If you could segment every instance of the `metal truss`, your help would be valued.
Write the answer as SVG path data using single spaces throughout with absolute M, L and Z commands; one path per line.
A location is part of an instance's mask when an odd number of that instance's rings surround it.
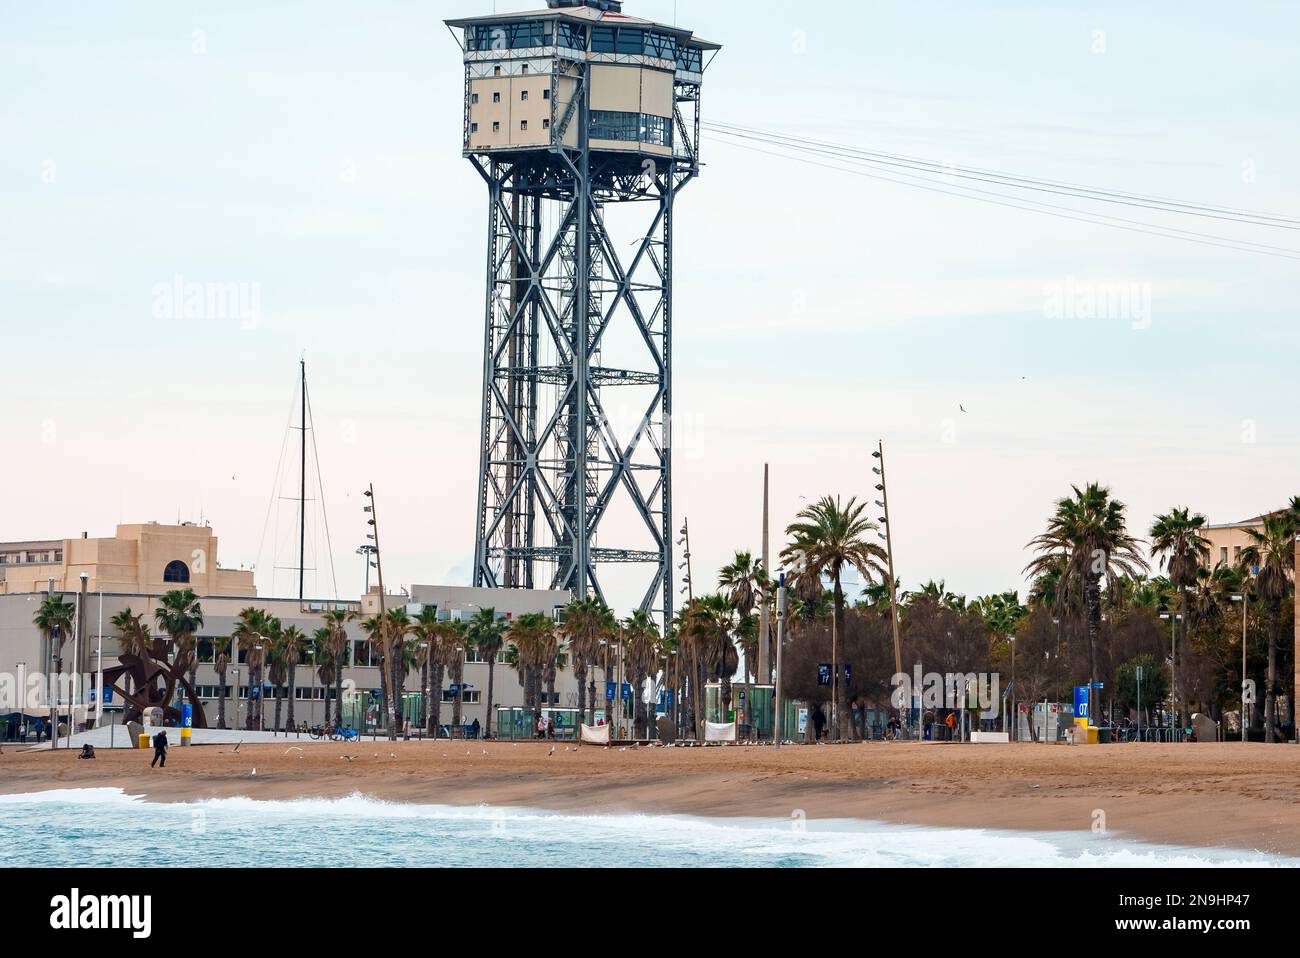
M 553 588 L 607 599 L 601 569 L 613 565 L 646 567 L 641 606 L 669 621 L 673 613 L 672 546 L 672 333 L 673 207 L 678 193 L 699 174 L 699 84 L 678 83 L 673 156 L 591 150 L 587 142 L 589 108 L 584 66 L 579 72 L 580 90 L 557 127 L 557 145 L 571 122 L 578 127 L 578 146 L 467 155 L 488 186 L 489 204 L 484 382 L 475 586 L 491 588 Z M 620 342 L 617 360 L 604 360 L 615 338 Z

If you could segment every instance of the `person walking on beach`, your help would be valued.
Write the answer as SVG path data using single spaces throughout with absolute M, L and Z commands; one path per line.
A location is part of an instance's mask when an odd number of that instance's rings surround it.
M 156 765 L 165 768 L 166 756 L 168 745 L 168 741 L 165 730 L 162 730 L 153 737 L 154 756 L 151 762 L 151 769 Z

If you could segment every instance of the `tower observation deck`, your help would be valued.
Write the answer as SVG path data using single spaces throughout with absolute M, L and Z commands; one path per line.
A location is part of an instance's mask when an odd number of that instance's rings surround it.
M 484 376 L 474 582 L 478 587 L 569 589 L 578 597 L 635 589 L 644 608 L 670 620 L 673 613 L 672 417 L 673 247 L 674 204 L 680 191 L 699 174 L 700 105 L 704 71 L 719 47 L 683 29 L 627 16 L 617 0 L 551 0 L 544 10 L 447 21 L 462 44 L 465 66 L 463 152 L 484 180 L 488 193 Z

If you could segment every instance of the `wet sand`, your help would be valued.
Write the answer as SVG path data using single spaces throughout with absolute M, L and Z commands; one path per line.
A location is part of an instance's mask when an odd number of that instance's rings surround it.
M 149 769 L 151 753 L 131 750 L 101 751 L 95 762 L 77 760 L 76 752 L 20 751 L 8 745 L 0 757 L 0 793 L 23 793 L 58 788 L 114 787 L 161 802 L 241 796 L 264 800 L 364 795 L 388 801 L 469 806 L 488 804 L 590 814 L 624 812 L 787 818 L 800 809 L 810 819 L 847 818 L 921 825 L 1051 831 L 1088 831 L 1101 810 L 1109 832 L 1157 843 L 1251 849 L 1300 857 L 1300 748 L 1256 745 L 987 746 L 893 743 L 773 748 L 602 748 L 532 743 L 393 743 L 328 744 L 290 741 L 277 745 L 172 747 L 166 769 Z

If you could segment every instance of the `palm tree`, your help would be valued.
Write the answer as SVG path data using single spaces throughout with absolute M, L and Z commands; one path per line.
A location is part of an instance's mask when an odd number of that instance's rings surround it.
M 370 658 L 372 662 L 377 653 L 380 659 L 381 700 L 386 711 L 389 707 L 390 700 L 389 681 L 389 671 L 386 667 L 387 660 L 384 656 L 385 636 L 384 620 L 378 615 L 374 615 L 360 622 L 360 627 L 366 638 L 370 653 Z
M 635 736 L 649 740 L 651 736 L 644 695 L 645 682 L 652 671 L 657 670 L 660 640 L 659 628 L 646 610 L 637 609 L 625 622 L 625 667 L 628 675 L 636 677 L 633 688 L 635 715 Z
M 273 732 L 283 729 L 281 722 L 283 713 L 284 693 L 284 685 L 287 679 L 288 670 L 285 637 L 286 630 L 282 630 L 274 637 L 269 650 L 269 663 L 268 676 L 275 699 L 275 715 L 272 727 Z
M 333 667 L 332 671 L 335 703 L 334 722 L 337 727 L 342 725 L 341 698 L 343 671 L 349 660 L 350 645 L 346 625 L 357 617 L 356 612 L 344 609 L 336 609 L 324 613 L 325 628 L 329 629 L 329 637 L 323 646 L 330 656 Z M 327 706 L 326 715 L 327 724 L 329 719 Z
M 496 660 L 505 644 L 506 623 L 497 618 L 495 609 L 481 609 L 473 618 L 469 625 L 469 638 L 488 665 L 487 711 L 485 738 L 491 739 L 494 696 L 494 677 Z
M 802 511 L 785 532 L 792 540 L 781 556 L 800 566 L 804 588 L 811 588 L 811 580 L 829 576 L 833 586 L 832 673 L 832 730 L 837 741 L 839 734 L 839 690 L 841 674 L 838 657 L 838 637 L 843 633 L 845 599 L 841 577 L 846 568 L 854 568 L 867 583 L 886 578 L 887 554 L 881 546 L 866 537 L 878 533 L 879 526 L 865 516 L 866 505 L 851 498 L 843 504 L 839 497 L 825 497 L 817 503 Z
M 110 622 L 119 633 L 118 642 L 124 656 L 132 656 L 144 661 L 149 654 L 151 643 L 150 627 L 143 620 L 143 613 L 135 613 L 128 607 L 110 618 Z M 124 673 L 127 693 L 133 692 L 131 672 L 129 670 Z
M 1150 530 L 1152 552 L 1160 557 L 1160 569 L 1168 573 L 1169 580 L 1178 589 L 1181 618 L 1174 618 L 1173 683 L 1171 697 L 1182 706 L 1186 706 L 1179 697 L 1184 685 L 1180 680 L 1179 648 L 1186 649 L 1188 624 L 1190 614 L 1188 590 L 1196 586 L 1201 567 L 1209 562 L 1211 544 L 1201 533 L 1207 522 L 1206 516 L 1191 513 L 1189 508 L 1173 508 L 1167 513 L 1156 517 Z
M 404 609 L 398 608 L 387 611 L 383 630 L 386 671 L 390 672 L 390 682 L 391 702 L 389 706 L 389 740 L 396 740 L 403 715 L 403 705 L 404 689 L 407 670 L 404 654 L 405 641 L 411 631 L 411 619 Z
M 77 609 L 74 604 L 65 600 L 62 595 L 50 595 L 41 602 L 32 621 L 49 644 L 51 657 L 54 661 L 56 672 L 56 689 L 61 689 L 62 663 L 62 648 L 71 633 Z M 51 740 L 57 742 L 58 730 L 58 717 L 56 713 L 55 724 Z
M 1120 575 L 1138 576 L 1150 568 L 1139 552 L 1140 542 L 1127 532 L 1124 504 L 1112 498 L 1110 490 L 1095 482 L 1081 489 L 1073 486 L 1073 496 L 1060 499 L 1045 531 L 1028 544 L 1037 554 L 1025 569 L 1031 576 L 1060 575 L 1056 588 L 1056 601 L 1067 606 L 1079 595 L 1086 611 L 1089 646 L 1090 684 L 1095 683 L 1098 672 L 1097 654 L 1101 627 L 1101 582 L 1104 576 L 1112 586 Z
M 261 710 L 262 672 L 271 638 L 271 619 L 265 611 L 250 607 L 240 612 L 232 633 L 232 638 L 245 652 L 245 663 L 248 668 L 249 708 L 245 726 L 248 731 L 261 730 Z M 256 713 L 253 707 L 255 689 L 258 706 Z
M 322 626 L 313 631 L 310 641 L 312 660 L 317 667 L 317 675 L 321 678 L 324 698 L 325 725 L 330 722 L 330 692 L 335 682 L 334 663 L 334 658 L 330 650 L 332 635 L 332 629 L 328 626 Z M 327 658 L 329 663 L 329 682 L 325 681 L 323 677 L 325 673 L 323 666 Z
M 719 588 L 726 590 L 732 603 L 736 609 L 742 623 L 747 622 L 758 603 L 766 602 L 769 581 L 760 559 L 756 561 L 749 552 L 736 551 L 733 562 L 719 570 Z M 752 652 L 746 655 L 746 670 L 753 673 L 759 682 L 766 685 L 772 676 L 757 676 L 757 661 L 758 639 L 756 631 Z M 770 635 L 763 640 L 770 641 Z
M 699 646 L 706 677 L 719 682 L 721 703 L 724 714 L 730 710 L 733 698 L 732 680 L 739 666 L 739 656 L 733 636 L 736 610 L 728 596 L 719 594 L 701 597 L 700 602 L 700 613 L 695 620 L 700 633 Z
M 510 644 L 508 652 L 509 659 L 516 667 L 525 696 L 525 707 L 533 712 L 533 725 L 540 719 L 543 673 L 553 648 L 558 646 L 554 623 L 547 615 L 539 613 L 530 613 L 519 616 L 510 623 L 506 636 Z
M 296 690 L 296 669 L 301 660 L 306 647 L 307 639 L 306 635 L 296 627 L 292 626 L 284 630 L 281 640 L 283 659 L 287 668 L 288 686 L 288 709 L 286 731 L 291 731 L 295 726 L 295 717 L 294 710 Z
M 1245 530 L 1251 541 L 1241 552 L 1241 564 L 1254 571 L 1258 598 L 1264 602 L 1268 618 L 1268 658 L 1265 697 L 1265 742 L 1275 742 L 1277 691 L 1277 652 L 1281 608 L 1293 585 L 1292 577 L 1295 569 L 1295 546 L 1296 528 L 1290 513 L 1285 512 L 1267 516 L 1258 530 L 1249 528 Z
M 189 672 L 191 687 L 197 661 L 195 633 L 204 625 L 203 613 L 197 596 L 191 588 L 169 591 L 161 597 L 159 606 L 154 615 L 156 626 L 171 638 L 175 649 L 172 662 L 175 673 Z
M 212 640 L 214 658 L 213 663 L 218 680 L 218 729 L 223 730 L 227 729 L 226 720 L 226 678 L 230 663 L 232 643 L 230 637 L 219 637 Z
M 429 732 L 433 733 L 435 729 L 432 720 L 433 710 L 429 707 L 430 685 L 429 681 L 439 655 L 440 626 L 437 607 L 425 606 L 412 624 L 411 633 L 417 643 L 417 661 L 421 674 L 421 693 L 422 721 Z M 440 696 L 441 692 L 440 675 L 432 692 Z

